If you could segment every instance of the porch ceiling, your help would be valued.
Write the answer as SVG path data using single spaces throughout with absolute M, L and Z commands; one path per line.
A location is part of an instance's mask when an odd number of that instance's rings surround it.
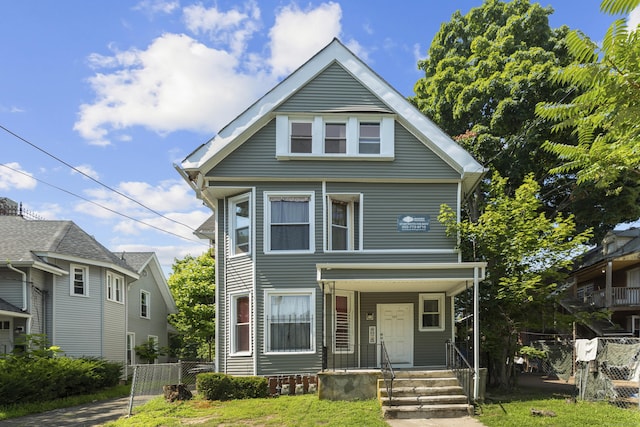
M 452 297 L 468 289 L 473 289 L 475 280 L 484 280 L 486 263 L 418 263 L 374 264 L 362 263 L 358 264 L 346 263 L 335 263 L 331 264 L 317 264 L 318 283 L 330 283 L 335 286 L 325 286 L 325 292 L 329 293 L 331 288 L 362 292 L 442 292 Z

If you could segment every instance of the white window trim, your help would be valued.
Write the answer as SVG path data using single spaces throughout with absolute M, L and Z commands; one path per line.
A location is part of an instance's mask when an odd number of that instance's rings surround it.
M 294 192 L 264 191 L 264 198 L 263 206 L 264 216 L 264 234 L 263 249 L 265 254 L 307 254 L 315 252 L 315 192 Z M 309 248 L 305 250 L 271 250 L 271 219 L 270 198 L 279 196 L 288 197 L 309 197 Z
M 148 291 L 144 290 L 140 290 L 139 308 L 139 312 L 140 318 L 147 319 L 151 319 L 151 314 L 150 316 L 151 309 L 150 305 L 151 293 Z M 142 296 L 143 294 L 147 295 L 146 301 L 147 315 L 143 317 L 142 308 Z
M 264 293 L 264 317 L 264 349 L 263 351 L 265 355 L 291 355 L 293 356 L 305 354 L 315 354 L 316 350 L 316 305 L 315 303 L 316 293 L 315 289 L 305 288 L 296 288 L 283 290 L 279 289 L 265 290 Z M 310 297 L 311 318 L 310 333 L 310 349 L 303 351 L 274 351 L 269 349 L 270 343 L 270 331 L 268 317 L 269 319 L 271 313 L 270 296 L 274 295 L 305 295 Z
M 253 243 L 253 204 L 251 194 L 253 193 L 246 193 L 241 195 L 233 197 L 229 199 L 229 212 L 228 216 L 229 220 L 230 250 L 230 257 L 251 256 Z M 238 203 L 245 202 L 243 201 L 248 201 L 249 221 L 249 230 L 248 243 L 249 247 L 247 252 L 236 253 L 236 223 L 235 208 Z
M 419 331 L 427 332 L 444 331 L 445 329 L 445 314 L 446 310 L 445 305 L 445 293 L 423 293 L 419 294 L 418 321 Z M 439 300 L 439 319 L 440 327 L 424 327 L 422 321 L 422 315 L 426 313 L 424 313 L 424 300 Z
M 350 354 L 354 353 L 355 347 L 355 316 L 354 291 L 336 291 L 334 295 L 332 304 L 333 306 L 333 353 L 338 354 Z M 335 300 L 337 296 L 347 297 L 348 307 L 348 332 L 349 348 L 346 350 L 337 348 L 336 345 L 337 313 Z
M 124 304 L 124 277 L 113 273 L 109 271 L 106 274 L 106 296 L 108 301 Z M 116 281 L 119 281 L 120 285 L 120 297 L 118 300 L 116 289 L 117 291 Z
M 253 345 L 253 329 L 252 302 L 251 294 L 247 292 L 241 292 L 237 293 L 230 293 L 229 296 L 230 302 L 229 317 L 228 323 L 231 327 L 230 334 L 230 349 L 229 354 L 232 356 L 248 356 L 252 355 Z M 236 301 L 242 297 L 249 297 L 249 306 L 250 310 L 249 317 L 249 351 L 235 351 L 236 347 L 236 336 L 237 338 L 235 327 L 236 327 L 237 309 Z
M 77 297 L 89 297 L 89 267 L 81 265 L 74 264 L 70 264 L 70 295 Z M 83 285 L 84 293 L 80 294 L 74 292 L 75 269 L 79 269 L 83 270 Z
M 131 357 L 131 364 L 129 365 L 133 365 L 137 364 L 136 357 L 135 347 L 136 345 L 135 336 L 135 332 L 127 332 L 127 340 L 126 344 L 127 360 L 130 353 Z M 129 344 L 131 344 L 131 348 L 130 349 L 128 348 Z
M 395 116 L 378 114 L 348 115 L 300 115 L 296 114 L 286 115 L 276 115 L 276 159 L 281 160 L 295 159 L 300 160 L 356 160 L 390 161 L 394 159 L 395 154 Z M 334 123 L 343 122 L 347 123 L 346 136 L 347 134 L 346 153 L 324 153 L 324 126 L 326 122 Z M 291 122 L 312 122 L 312 153 L 292 153 L 290 149 L 290 136 Z M 359 122 L 380 122 L 380 154 L 359 153 Z
M 363 250 L 363 226 L 364 222 L 363 215 L 363 193 L 328 193 L 326 196 L 326 203 L 325 207 L 326 217 L 326 229 L 324 245 L 324 251 L 329 252 L 344 253 L 357 251 L 359 252 Z M 349 202 L 348 224 L 349 236 L 348 249 L 344 250 L 335 250 L 331 247 L 332 237 L 332 200 Z M 359 205 L 358 220 L 358 234 L 359 238 L 358 247 L 354 246 L 355 234 L 355 215 L 353 203 L 357 201 Z

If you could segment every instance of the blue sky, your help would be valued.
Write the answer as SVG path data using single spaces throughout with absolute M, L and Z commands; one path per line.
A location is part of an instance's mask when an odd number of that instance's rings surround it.
M 210 214 L 172 167 L 336 36 L 403 95 L 412 96 L 414 83 L 422 76 L 415 64 L 424 56 L 441 23 L 448 21 L 456 9 L 464 13 L 482 4 L 482 0 L 409 0 L 394 2 L 379 0 L 335 2 L 274 0 L 247 1 L 93 0 L 23 0 L 4 3 L 0 20 L 0 126 L 0 197 L 9 197 L 46 219 L 71 219 L 112 251 L 155 251 L 167 273 L 174 259 L 202 253 L 208 246 L 191 234 Z M 553 28 L 564 24 L 581 30 L 595 40 L 600 40 L 613 18 L 599 12 L 600 0 L 547 0 L 540 3 L 555 9 L 549 20 Z M 129 197 L 122 197 L 107 186 Z M 82 175 L 68 165 L 95 179 Z

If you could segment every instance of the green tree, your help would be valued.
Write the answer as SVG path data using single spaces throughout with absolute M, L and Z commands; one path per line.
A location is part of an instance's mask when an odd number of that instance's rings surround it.
M 558 132 L 574 131 L 578 138 L 577 143 L 549 140 L 544 147 L 561 158 L 565 162 L 553 171 L 562 173 L 577 172 L 578 182 L 587 182 L 610 190 L 614 194 L 625 192 L 629 181 L 635 181 L 640 173 L 640 129 L 638 125 L 640 114 L 640 36 L 635 28 L 628 28 L 624 19 L 617 19 L 610 26 L 601 44 L 596 44 L 580 31 L 571 31 L 567 37 L 567 45 L 576 62 L 565 67 L 556 74 L 555 81 L 582 92 L 571 100 L 556 102 L 541 102 L 537 107 L 537 114 L 542 118 L 556 123 L 553 129 Z M 640 5 L 640 0 L 604 0 L 601 4 L 601 11 L 611 14 L 626 14 Z
M 573 258 L 583 251 L 591 235 L 588 231 L 577 234 L 573 216 L 558 214 L 550 219 L 545 215 L 539 195 L 540 187 L 531 174 L 525 176 L 523 184 L 516 189 L 513 196 L 507 195 L 508 181 L 494 172 L 487 198 L 487 205 L 476 221 L 464 220 L 458 223 L 456 212 L 447 205 L 442 205 L 439 219 L 446 227 L 449 235 L 459 235 L 462 248 L 473 260 L 487 262 L 486 279 L 480 285 L 481 294 L 480 317 L 483 351 L 487 355 L 493 381 L 499 386 L 508 387 L 511 383 L 512 368 L 506 361 L 513 363 L 513 356 L 518 349 L 517 342 L 518 332 L 529 328 L 540 329 L 554 308 L 548 297 L 564 277 L 561 272 L 571 265 Z
M 181 357 L 196 357 L 212 359 L 215 335 L 215 261 L 208 252 L 196 257 L 189 255 L 180 260 L 176 259 L 172 267 L 172 273 L 168 279 L 168 283 L 177 306 L 178 312 L 169 316 L 169 321 L 177 330 L 181 338 Z
M 443 23 L 432 41 L 426 59 L 417 63 L 426 75 L 415 84 L 415 95 L 411 100 L 415 105 L 491 170 L 508 179 L 507 193 L 513 194 L 531 172 L 541 187 L 540 195 L 546 213 L 553 216 L 556 212 L 575 213 L 578 230 L 593 228 L 599 238 L 620 222 L 636 219 L 640 213 L 637 182 L 624 188 L 627 194 L 621 199 L 602 190 L 594 190 L 591 185 L 579 186 L 574 174 L 561 170 L 549 171 L 561 164 L 557 156 L 542 148 L 545 141 L 571 141 L 577 139 L 569 129 L 552 131 L 551 126 L 534 113 L 539 102 L 571 100 L 580 92 L 551 77 L 574 60 L 568 53 L 566 39 L 569 29 L 565 26 L 555 29 L 549 27 L 548 17 L 554 9 L 524 0 L 503 1 L 487 0 L 481 7 L 471 9 L 465 16 L 456 11 L 449 22 Z M 486 188 L 480 187 L 467 208 L 467 214 L 475 219 L 481 211 Z M 584 210 L 585 205 L 598 208 Z

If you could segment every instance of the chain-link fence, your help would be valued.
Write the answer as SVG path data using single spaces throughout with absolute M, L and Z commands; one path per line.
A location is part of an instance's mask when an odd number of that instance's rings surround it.
M 553 374 L 568 382 L 572 376 L 576 389 L 576 398 L 581 400 L 606 401 L 622 408 L 640 408 L 640 338 L 620 337 L 613 338 L 595 338 L 591 340 L 539 341 L 532 343 L 534 347 L 545 351 L 547 357 L 533 361 L 539 366 L 541 371 L 549 375 Z
M 184 384 L 191 391 L 195 391 L 196 377 L 198 373 L 215 371 L 215 363 L 191 361 L 180 361 L 176 363 L 152 364 L 142 364 L 133 366 L 133 371 L 130 397 L 129 404 L 129 414 L 131 416 L 134 406 L 142 404 L 152 398 L 158 396 L 163 395 L 163 386 L 175 384 Z

